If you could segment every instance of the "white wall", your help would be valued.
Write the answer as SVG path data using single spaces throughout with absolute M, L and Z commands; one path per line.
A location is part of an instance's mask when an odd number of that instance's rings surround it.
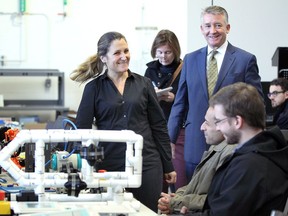
M 128 42 L 131 53 L 131 58 L 130 69 L 140 74 L 144 74 L 146 68 L 145 64 L 151 60 L 150 53 L 151 44 L 158 31 L 164 28 L 170 29 L 175 32 L 181 42 L 181 46 L 183 50 L 183 54 L 186 53 L 187 41 L 187 25 L 186 0 L 181 5 L 172 0 L 120 0 L 67 0 L 68 4 L 63 9 L 63 0 L 26 0 L 26 12 L 30 13 L 23 16 L 11 15 L 9 13 L 18 12 L 18 0 L 0 0 L 0 23 L 6 27 L 0 27 L 0 56 L 4 55 L 6 60 L 5 65 L 1 68 L 41 68 L 58 69 L 66 73 L 65 104 L 73 110 L 77 110 L 82 94 L 83 86 L 73 82 L 69 78 L 70 72 L 89 56 L 96 53 L 97 46 L 97 42 L 101 35 L 108 31 L 118 31 L 124 34 Z M 158 30 L 137 31 L 135 27 L 156 27 Z M 56 15 L 64 10 L 68 13 L 66 17 Z
M 69 78 L 70 72 L 89 56 L 96 52 L 98 38 L 107 31 L 118 31 L 124 34 L 128 41 L 131 53 L 131 60 L 130 67 L 132 71 L 143 74 L 145 70 L 145 63 L 151 60 L 150 53 L 150 47 L 157 32 L 161 29 L 166 28 L 175 32 L 180 41 L 182 49 L 182 56 L 207 44 L 200 32 L 200 15 L 201 9 L 211 4 L 211 0 L 101 0 L 67 0 L 68 5 L 63 8 L 63 0 L 26 0 L 26 9 L 27 15 L 19 16 L 18 4 L 19 0 L 0 0 L 0 56 L 5 56 L 5 65 L 0 68 L 25 68 L 58 69 L 66 73 L 65 94 L 65 105 L 76 111 L 82 95 L 83 86 L 73 82 Z M 287 25 L 288 15 L 286 11 L 288 7 L 288 0 L 265 1 L 259 0 L 214 0 L 214 5 L 218 4 L 226 8 L 230 16 L 231 30 L 228 39 L 234 45 L 242 48 L 256 55 L 261 75 L 263 81 L 269 81 L 277 76 L 277 68 L 271 66 L 271 58 L 277 46 L 288 47 L 288 36 Z M 135 28 L 141 26 L 157 27 L 157 30 L 143 31 L 136 31 Z M 65 18 L 57 13 L 63 13 L 64 9 L 67 13 Z
M 234 45 L 246 50 L 256 55 L 258 62 L 259 69 L 262 81 L 271 81 L 272 79 L 277 77 L 277 67 L 272 67 L 271 59 L 277 47 L 288 47 L 288 34 L 287 25 L 288 15 L 287 11 L 288 7 L 288 1 L 286 0 L 265 1 L 261 0 L 214 0 L 214 5 L 219 5 L 225 8 L 229 15 L 229 21 L 231 25 L 231 30 L 228 36 L 228 40 Z M 207 44 L 200 32 L 200 13 L 203 8 L 211 4 L 211 0 L 188 0 L 188 6 L 189 10 L 188 17 L 188 49 L 192 51 Z

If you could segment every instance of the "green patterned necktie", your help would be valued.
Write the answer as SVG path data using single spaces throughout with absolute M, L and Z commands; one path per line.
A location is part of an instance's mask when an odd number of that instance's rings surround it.
M 218 76 L 218 71 L 216 58 L 215 57 L 214 58 L 215 54 L 219 51 L 213 50 L 208 62 L 207 67 L 207 81 L 208 87 L 209 99 L 212 96 L 215 86 Z

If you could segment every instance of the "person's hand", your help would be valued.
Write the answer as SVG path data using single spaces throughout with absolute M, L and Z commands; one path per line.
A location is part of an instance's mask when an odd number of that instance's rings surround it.
M 171 147 L 172 160 L 173 159 L 175 159 L 175 148 L 176 148 L 174 143 L 170 143 Z
M 166 182 L 169 184 L 170 184 L 176 183 L 177 177 L 177 173 L 175 171 L 171 171 L 173 172 L 167 173 L 164 174 Z
M 188 208 L 186 206 L 182 206 L 182 208 L 180 210 L 180 214 L 183 214 L 184 215 L 188 213 Z
M 162 191 L 160 199 L 158 201 L 158 208 L 161 212 L 161 214 L 168 214 L 172 213 L 170 211 L 170 203 L 171 197 L 175 196 L 175 194 L 171 194 L 163 193 Z
M 168 102 L 173 102 L 175 97 L 174 93 L 170 92 L 167 92 L 167 94 L 163 94 L 159 96 L 158 97 L 158 101 L 162 101 L 161 100 Z

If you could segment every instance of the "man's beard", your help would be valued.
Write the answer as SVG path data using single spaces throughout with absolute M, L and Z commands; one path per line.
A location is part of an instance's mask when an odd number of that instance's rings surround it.
M 240 140 L 240 134 L 239 132 L 234 130 L 235 131 L 230 131 L 229 135 L 225 134 L 227 143 L 230 144 L 238 144 Z

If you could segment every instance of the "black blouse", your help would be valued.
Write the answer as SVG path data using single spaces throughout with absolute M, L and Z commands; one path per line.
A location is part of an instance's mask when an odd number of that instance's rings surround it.
M 153 166 L 161 160 L 163 165 L 164 173 L 168 173 L 174 170 L 171 160 L 171 150 L 169 137 L 167 129 L 167 123 L 158 102 L 157 97 L 150 79 L 129 71 L 129 75 L 125 84 L 123 95 L 122 96 L 110 78 L 105 74 L 92 80 L 85 86 L 81 102 L 77 113 L 76 124 L 79 129 L 91 129 L 95 117 L 96 125 L 98 130 L 131 130 L 143 136 L 144 142 L 142 156 L 143 154 L 143 170 L 149 169 L 149 166 Z M 104 169 L 111 171 L 124 170 L 125 164 L 125 152 L 126 146 L 122 143 L 110 143 L 104 142 L 98 144 L 104 146 L 105 158 L 103 162 L 99 165 L 99 169 Z
M 151 79 L 156 85 L 159 89 L 162 89 L 167 87 L 170 86 L 172 79 L 174 73 L 178 66 L 179 66 L 180 62 L 178 62 L 174 61 L 172 64 L 165 66 L 159 63 L 159 60 L 154 60 L 154 61 L 147 63 L 147 68 L 145 73 L 145 77 L 147 77 Z M 164 113 L 166 120 L 168 121 L 170 114 L 174 101 L 172 102 L 160 101 L 160 105 Z M 175 94 L 175 96 L 178 89 L 178 85 L 180 77 L 180 73 L 179 73 L 174 81 L 171 86 L 173 87 L 172 91 L 171 92 Z

